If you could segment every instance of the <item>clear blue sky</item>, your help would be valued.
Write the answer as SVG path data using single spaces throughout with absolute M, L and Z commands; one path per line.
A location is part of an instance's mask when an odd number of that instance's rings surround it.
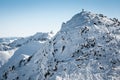
M 74 15 L 77 13 L 79 13 L 81 10 L 82 9 L 96 13 L 101 13 L 108 16 L 112 18 L 115 17 L 119 19 L 120 19 L 120 0 L 0 0 L 0 37 L 20 36 L 27 36 L 35 34 L 37 32 L 49 32 L 52 30 L 54 31 L 52 32 L 56 32 L 60 29 L 62 22 L 66 22 L 68 20 Z

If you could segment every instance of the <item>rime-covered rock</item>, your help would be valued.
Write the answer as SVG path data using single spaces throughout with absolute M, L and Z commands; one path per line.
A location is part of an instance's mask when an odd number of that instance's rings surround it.
M 84 11 L 81 12 L 72 17 L 72 19 L 67 22 L 62 24 L 61 30 L 52 38 L 44 43 L 42 43 L 36 44 L 36 42 L 31 45 L 24 45 L 22 49 L 18 49 L 15 53 L 16 55 L 13 56 L 0 70 L 0 79 L 3 80 L 120 80 L 120 30 L 119 21 L 117 21 L 113 19 L 108 18 L 105 16 L 101 14 L 94 14 L 90 12 Z M 36 48 L 32 46 L 32 45 L 36 45 Z M 31 53 L 31 51 L 32 47 L 33 49 Z M 30 53 L 31 55 L 28 54 Z M 18 58 L 15 57 L 17 56 Z

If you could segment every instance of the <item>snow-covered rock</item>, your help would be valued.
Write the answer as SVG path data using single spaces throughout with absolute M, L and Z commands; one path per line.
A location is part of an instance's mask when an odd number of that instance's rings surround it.
M 52 35 L 51 37 L 52 34 L 48 33 L 44 33 L 38 32 L 40 33 L 36 33 L 35 35 L 29 37 L 23 38 L 18 39 L 9 44 L 9 46 L 14 47 L 19 47 L 33 41 L 42 41 L 40 42 L 44 41 L 43 42 L 48 40 L 51 39 Z
M 7 38 L 0 38 L 0 51 L 6 51 L 11 49 L 11 46 L 10 48 L 9 44 L 18 39 L 20 38 L 16 37 L 9 37 Z
M 12 57 L 14 53 L 17 49 L 21 50 L 21 48 L 20 47 L 24 45 L 28 45 L 26 44 L 31 43 L 35 41 L 39 42 L 43 42 L 43 43 L 51 38 L 53 34 L 51 33 L 44 33 L 38 32 L 40 33 L 36 33 L 35 35 L 29 37 L 23 38 L 15 38 L 17 37 L 13 38 L 0 38 L 0 67 L 6 63 L 11 57 L 11 55 Z M 28 48 L 28 51 L 30 49 L 31 50 L 33 49 Z M 25 52 L 27 51 L 22 50 Z
M 3 80 L 120 80 L 120 28 L 120 22 L 116 19 L 111 19 L 101 14 L 94 14 L 90 12 L 84 11 L 81 12 L 72 17 L 72 19 L 67 22 L 62 24 L 62 28 L 61 29 L 53 38 L 49 40 L 44 43 L 41 43 L 31 42 L 27 45 L 22 46 L 21 48 L 16 51 L 14 56 L 3 66 L 0 69 L 0 79 Z

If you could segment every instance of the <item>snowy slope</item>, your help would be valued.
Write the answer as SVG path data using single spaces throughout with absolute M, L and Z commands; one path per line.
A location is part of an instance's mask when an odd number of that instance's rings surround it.
M 11 50 L 5 51 L 0 51 L 0 68 L 3 64 L 4 66 L 4 62 L 5 64 L 11 56 L 12 56 L 15 51 L 15 49 Z
M 101 14 L 94 14 L 90 12 L 84 11 L 81 12 L 72 17 L 72 19 L 67 22 L 62 24 L 61 30 L 51 39 L 45 42 L 46 43 L 41 43 L 31 42 L 27 45 L 22 46 L 21 48 L 16 51 L 14 56 L 8 61 L 9 62 L 2 67 L 1 66 L 0 73 L 0 79 L 3 80 L 120 80 L 120 22 L 116 19 L 111 19 Z
M 12 48 L 8 45 L 14 41 L 15 40 L 20 38 L 16 37 L 11 37 L 9 38 L 0 38 L 0 68 L 3 64 L 4 66 L 4 62 L 5 64 L 8 60 L 13 54 L 16 50 L 17 49 L 10 49 Z
M 9 37 L 7 38 L 0 38 L 0 43 L 9 43 L 19 38 L 17 37 Z
M 44 41 L 43 42 L 50 39 L 52 36 L 52 34 L 50 33 L 44 33 L 38 32 L 40 33 L 36 33 L 35 35 L 29 37 L 23 38 L 18 39 L 9 44 L 9 46 L 14 47 L 19 47 L 30 42 L 35 41 L 42 41 L 40 42 Z
M 48 33 L 44 33 L 38 32 L 40 33 L 36 33 L 35 35 L 29 37 L 23 38 L 0 38 L 0 67 L 5 64 L 8 60 L 8 59 L 12 58 L 11 57 L 17 49 L 24 45 L 29 44 L 27 43 L 31 43 L 35 41 L 36 41 L 40 42 L 38 41 L 43 42 L 44 42 L 48 40 L 52 37 L 53 34 Z
M 0 51 L 6 51 L 11 49 L 11 46 L 10 48 L 9 44 L 18 39 L 20 38 L 16 37 L 9 37 L 7 38 L 0 38 Z

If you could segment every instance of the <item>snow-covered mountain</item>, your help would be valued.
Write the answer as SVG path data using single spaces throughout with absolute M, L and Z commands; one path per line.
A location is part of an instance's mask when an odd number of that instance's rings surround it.
M 0 67 L 6 63 L 9 59 L 10 57 L 11 59 L 11 57 L 14 53 L 16 50 L 17 49 L 13 49 L 13 50 L 4 51 L 0 51 Z
M 9 38 L 5 37 L 7 38 L 0 38 L 0 43 L 9 43 L 19 38 L 17 37 L 7 37 Z
M 108 18 L 105 16 L 101 14 L 94 14 L 90 12 L 84 11 L 81 12 L 72 17 L 72 19 L 67 22 L 62 24 L 61 30 L 51 39 L 45 42 L 46 43 L 31 42 L 27 44 L 24 45 L 18 49 L 12 57 L 5 65 L 0 68 L 0 79 L 3 80 L 120 80 L 120 23 L 116 18 L 112 19 Z
M 0 67 L 3 65 L 5 65 L 3 64 L 7 62 L 10 57 L 11 59 L 11 57 L 17 49 L 21 48 L 20 47 L 29 43 L 31 43 L 35 41 L 40 42 L 44 42 L 51 38 L 53 34 L 49 33 L 44 33 L 38 32 L 40 33 L 36 33 L 35 35 L 29 37 L 23 38 L 0 38 Z
M 19 39 L 18 37 L 10 37 L 10 38 L 0 38 L 0 67 L 5 64 L 4 63 L 6 63 L 8 60 L 13 54 L 15 52 L 16 49 L 11 49 L 11 47 L 8 45 L 11 43 L 15 40 Z M 10 49 L 11 49 L 11 50 Z
M 50 33 L 45 33 L 39 32 L 34 35 L 29 37 L 23 38 L 18 39 L 9 44 L 10 47 L 14 48 L 15 47 L 19 47 L 33 41 L 38 41 L 43 42 L 48 40 L 52 38 L 51 37 L 54 35 Z
M 10 48 L 9 44 L 18 39 L 20 38 L 17 37 L 10 37 L 6 38 L 0 38 L 0 51 L 6 51 L 10 49 Z

